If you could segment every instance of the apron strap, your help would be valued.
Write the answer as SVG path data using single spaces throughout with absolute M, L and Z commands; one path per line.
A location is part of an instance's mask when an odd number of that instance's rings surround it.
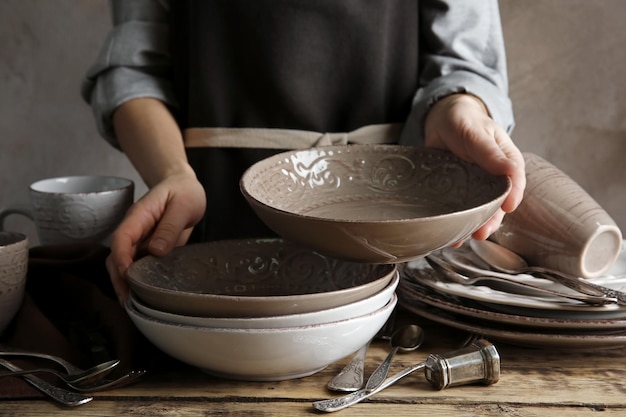
M 402 126 L 399 122 L 391 124 L 384 124 L 368 125 L 350 132 L 328 133 L 301 130 L 287 129 L 255 128 L 188 128 L 184 130 L 184 136 L 185 146 L 189 148 L 202 147 L 241 148 L 274 149 L 304 149 L 322 146 L 350 144 L 380 144 L 397 143 Z

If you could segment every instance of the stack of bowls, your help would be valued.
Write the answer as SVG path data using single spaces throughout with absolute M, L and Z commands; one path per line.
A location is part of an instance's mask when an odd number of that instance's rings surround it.
M 178 248 L 164 258 L 146 257 L 135 262 L 128 270 L 128 279 L 132 292 L 126 304 L 129 315 L 137 327 L 153 344 L 172 357 L 217 376 L 234 379 L 264 381 L 298 378 L 312 374 L 356 351 L 374 337 L 390 316 L 397 302 L 395 291 L 400 279 L 395 265 L 379 265 L 345 261 L 331 258 L 281 239 L 245 239 L 202 243 Z

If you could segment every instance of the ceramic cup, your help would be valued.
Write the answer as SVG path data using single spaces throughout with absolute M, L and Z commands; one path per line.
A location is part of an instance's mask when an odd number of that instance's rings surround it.
M 546 160 L 534 154 L 525 152 L 527 184 L 523 201 L 516 211 L 505 216 L 502 225 L 492 236 L 493 240 L 523 256 L 529 264 L 546 267 L 582 277 L 589 278 L 601 275 L 613 265 L 620 251 L 622 243 L 622 233 L 612 218 L 585 190 L 570 177 Z
M 127 210 L 133 202 L 134 194 L 134 184 L 130 179 L 106 176 L 70 176 L 40 180 L 30 185 L 30 205 L 11 207 L 0 210 L 0 227 L 4 228 L 4 223 L 7 216 L 17 214 L 28 217 L 35 223 L 39 240 L 42 245 L 54 245 L 87 242 L 97 242 L 106 243 L 109 236 L 123 218 Z
M 0 232 L 0 334 L 2 334 L 17 312 L 23 300 L 26 280 L 28 257 L 28 240 L 26 236 L 20 233 L 12 232 Z

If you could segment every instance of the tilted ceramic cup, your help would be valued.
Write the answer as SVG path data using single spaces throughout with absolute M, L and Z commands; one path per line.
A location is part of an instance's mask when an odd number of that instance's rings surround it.
M 0 334 L 2 334 L 13 318 L 19 309 L 23 300 L 26 280 L 28 259 L 28 240 L 26 236 L 20 233 L 12 232 L 0 232 Z
M 4 228 L 5 219 L 10 215 L 17 214 L 28 217 L 35 223 L 39 240 L 42 245 L 54 245 L 74 243 L 95 242 L 105 243 L 112 232 L 122 220 L 128 208 L 132 205 L 134 197 L 134 184 L 130 179 L 108 176 L 70 176 L 40 180 L 30 185 L 30 205 L 11 207 L 0 210 L 0 227 Z
M 527 185 L 522 202 L 516 211 L 505 216 L 501 226 L 492 236 L 493 240 L 521 255 L 530 264 L 554 269 L 577 276 L 589 278 L 601 275 L 613 265 L 620 251 L 622 243 L 621 231 L 609 214 L 577 183 L 573 179 L 546 160 L 534 154 L 525 153 Z

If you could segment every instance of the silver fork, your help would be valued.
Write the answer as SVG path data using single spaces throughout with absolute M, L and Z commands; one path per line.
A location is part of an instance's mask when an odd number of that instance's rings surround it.
M 498 281 L 529 289 L 536 291 L 582 302 L 588 304 L 595 305 L 616 304 L 616 299 L 603 296 L 595 296 L 579 293 L 567 293 L 538 286 L 525 282 L 521 282 L 503 274 L 499 274 L 495 272 L 482 275 L 471 276 L 467 276 L 457 271 L 456 266 L 452 266 L 445 261 L 435 256 L 430 255 L 425 258 L 431 267 L 452 281 L 460 284 L 469 285 L 482 281 Z M 411 271 L 409 268 L 406 272 L 411 275 Z M 473 272 L 468 269 L 464 272 Z
M 69 374 L 76 374 L 86 371 L 76 366 L 64 359 L 60 357 L 44 353 L 18 349 L 4 344 L 0 344 L 0 356 L 13 356 L 30 357 L 50 360 L 56 363 L 62 367 Z
M 371 340 L 359 349 L 341 371 L 327 384 L 327 388 L 334 391 L 349 392 L 353 392 L 362 388 L 364 381 L 364 365 L 366 356 Z M 394 309 L 384 325 L 373 338 L 378 339 L 389 340 L 395 328 L 395 322 L 398 309 Z
M 40 373 L 48 373 L 54 375 L 66 383 L 71 384 L 91 384 L 95 381 L 102 379 L 103 376 L 111 372 L 113 368 L 119 364 L 119 360 L 114 360 L 99 364 L 82 372 L 76 373 L 67 373 L 49 368 L 35 368 L 19 371 L 0 372 L 0 378 L 7 376 L 17 376 Z M 0 363 L 6 361 L 0 358 Z
M 120 387 L 133 382 L 137 379 L 145 374 L 146 370 L 134 370 L 114 379 L 103 379 L 106 374 L 101 374 L 98 380 L 94 378 L 81 382 L 75 382 L 68 386 L 76 391 L 85 392 L 93 392 Z M 62 358 L 57 356 L 44 353 L 17 349 L 0 343 L 0 357 L 5 356 L 12 356 L 31 357 L 50 360 L 58 364 L 69 374 L 77 374 L 85 371 Z
M 112 379 L 105 379 L 91 383 L 71 384 L 66 384 L 76 391 L 86 393 L 102 391 L 122 387 L 134 382 L 139 378 L 146 374 L 147 370 L 132 370 L 116 378 Z
M 57 387 L 39 378 L 32 375 L 24 375 L 23 378 L 30 384 L 51 398 L 67 406 L 71 406 L 73 407 L 81 405 L 91 401 L 94 397 L 87 396 Z M 9 370 L 18 372 L 23 370 L 21 368 L 5 360 L 0 359 L 0 364 Z

